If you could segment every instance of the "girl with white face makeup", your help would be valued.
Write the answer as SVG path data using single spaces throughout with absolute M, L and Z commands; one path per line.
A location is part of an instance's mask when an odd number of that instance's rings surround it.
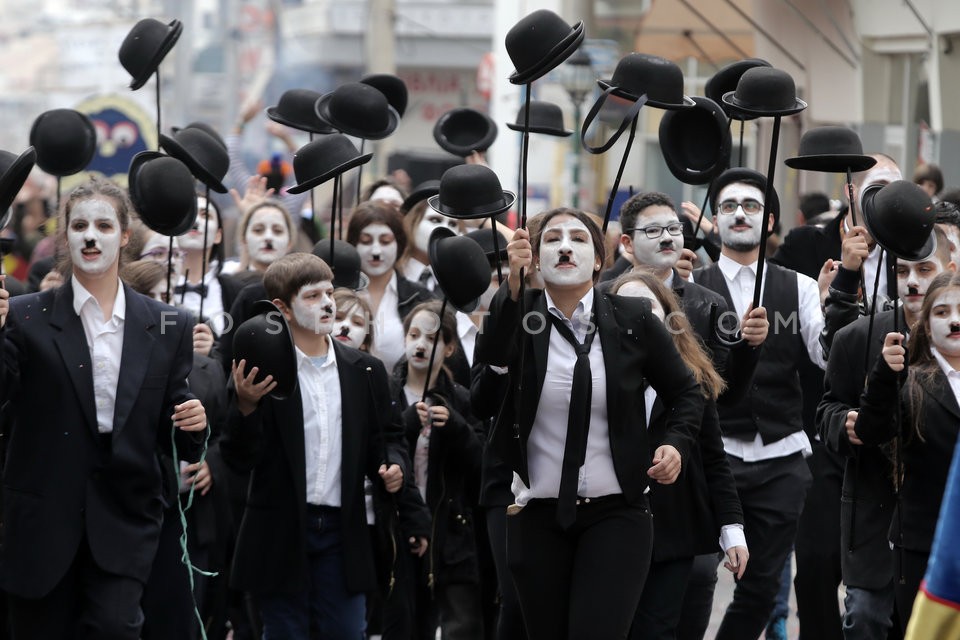
M 183 254 L 182 276 L 178 280 L 173 303 L 199 316 L 202 308 L 204 317 L 200 319 L 203 324 L 198 331 L 212 330 L 215 335 L 220 336 L 226 328 L 225 312 L 229 311 L 235 296 L 236 285 L 225 284 L 220 275 L 224 259 L 223 246 L 223 232 L 219 210 L 212 201 L 208 203 L 205 197 L 197 196 L 198 209 L 197 218 L 189 230 L 177 238 L 177 243 Z
M 899 513 L 893 515 L 889 539 L 894 548 L 894 575 L 904 576 L 904 582 L 895 581 L 894 590 L 897 608 L 905 619 L 900 621 L 905 631 L 920 581 L 925 572 L 960 424 L 960 276 L 954 273 L 942 273 L 933 280 L 926 292 L 917 323 L 911 332 L 906 351 L 903 333 L 887 333 L 882 351 L 867 382 L 853 431 L 863 445 L 885 445 L 892 441 L 900 468 L 894 470 L 894 479 L 900 478 Z M 899 411 L 899 420 L 891 419 Z
M 419 283 L 433 291 L 436 286 L 436 281 L 431 274 L 425 271 L 429 266 L 428 248 L 430 235 L 438 227 L 445 226 L 458 234 L 464 234 L 466 227 L 462 221 L 446 216 L 430 208 L 425 200 L 416 205 L 405 215 L 403 223 L 408 240 L 408 244 L 400 260 L 400 269 L 404 276 L 411 281 Z
M 339 288 L 334 291 L 333 298 L 336 305 L 336 316 L 332 334 L 334 339 L 354 348 L 369 352 L 373 339 L 370 323 L 371 314 L 369 307 L 364 299 L 351 290 L 343 288 Z
M 278 203 L 269 200 L 265 200 L 249 208 L 238 227 L 238 243 L 241 247 L 241 270 L 247 269 L 262 272 L 278 258 L 286 254 L 296 241 L 296 230 L 289 213 Z

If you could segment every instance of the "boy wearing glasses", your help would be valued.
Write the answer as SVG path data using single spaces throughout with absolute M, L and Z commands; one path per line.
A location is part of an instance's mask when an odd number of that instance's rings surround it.
M 762 350 L 752 384 L 745 398 L 735 404 L 718 407 L 724 444 L 743 507 L 747 541 L 751 550 L 750 564 L 736 588 L 716 638 L 758 638 L 768 622 L 780 584 L 781 571 L 793 544 L 811 475 L 804 458 L 812 453 L 810 443 L 802 416 L 802 397 L 798 369 L 808 359 L 821 368 L 826 366 L 818 338 L 824 324 L 815 280 L 786 268 L 766 262 L 762 280 L 761 301 L 774 323 Z M 718 176 L 709 195 L 723 247 L 718 263 L 695 274 L 697 282 L 722 295 L 741 318 L 752 304 L 764 224 L 771 229 L 779 214 L 779 200 L 773 191 L 769 218 L 763 217 L 766 177 L 749 169 L 731 169 Z

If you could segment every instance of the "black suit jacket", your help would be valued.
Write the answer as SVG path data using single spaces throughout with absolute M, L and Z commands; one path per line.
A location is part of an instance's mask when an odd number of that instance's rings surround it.
M 614 468 L 625 498 L 632 504 L 643 504 L 650 458 L 645 425 L 643 390 L 649 381 L 672 410 L 663 443 L 674 446 L 685 461 L 696 436 L 703 410 L 704 401 L 693 375 L 685 366 L 664 326 L 650 311 L 649 303 L 642 299 L 606 295 L 594 289 L 594 318 L 604 358 L 607 385 L 606 392 L 610 442 Z M 523 307 L 529 313 L 539 314 L 546 329 L 533 333 L 521 329 L 520 304 L 510 298 L 509 284 L 505 282 L 494 297 L 482 332 L 478 335 L 475 358 L 489 365 L 509 366 L 511 379 L 510 391 L 504 398 L 491 438 L 499 455 L 529 485 L 526 457 L 526 443 L 532 428 L 546 371 L 551 327 L 544 292 L 540 290 L 526 290 Z M 517 391 L 517 375 L 521 378 L 523 395 L 519 416 L 515 415 L 514 395 Z M 527 326 L 535 330 L 541 322 L 531 315 Z M 521 371 L 521 340 L 525 353 Z
M 98 434 L 91 360 L 82 323 L 73 308 L 73 293 L 70 281 L 59 288 L 11 299 L 0 371 L 2 399 L 10 401 L 11 428 L 3 477 L 4 489 L 2 549 L 0 553 L 0 577 L 4 589 L 21 597 L 40 598 L 56 585 L 72 562 L 84 535 L 99 567 L 107 571 L 146 582 L 157 545 L 163 508 L 161 472 L 157 449 L 170 453 L 173 406 L 191 398 L 186 381 L 192 366 L 192 323 L 186 314 L 141 295 L 124 285 L 126 312 L 111 451 L 103 452 Z M 182 458 L 196 457 L 203 435 L 177 431 L 177 447 Z
M 281 401 L 266 396 L 251 414 L 242 417 L 234 401 L 221 444 L 221 452 L 225 461 L 239 471 L 251 471 L 247 502 L 236 544 L 231 582 L 236 588 L 255 593 L 295 593 L 307 587 L 306 550 L 306 471 L 301 393 L 299 389 L 287 399 Z M 389 462 L 405 466 L 403 433 L 398 413 L 391 403 L 386 373 L 381 362 L 371 356 L 333 341 L 341 390 L 342 425 L 341 509 L 343 533 L 343 554 L 347 587 L 352 592 L 370 592 L 377 589 L 371 533 L 367 524 L 363 481 L 366 475 L 374 483 L 383 483 L 377 471 L 386 456 Z

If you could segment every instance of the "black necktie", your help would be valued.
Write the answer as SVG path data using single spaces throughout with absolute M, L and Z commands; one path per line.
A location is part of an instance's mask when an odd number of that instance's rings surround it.
M 592 378 L 589 355 L 596 329 L 592 330 L 587 333 L 583 344 L 579 343 L 570 328 L 550 312 L 549 317 L 558 333 L 573 347 L 577 355 L 572 382 L 566 437 L 558 499 L 556 518 L 561 528 L 568 529 L 576 520 L 576 504 L 579 479 L 579 469 L 584 464 L 590 417 L 592 397 Z
M 193 284 L 188 283 L 175 286 L 175 295 L 180 296 L 185 294 L 183 293 L 197 293 L 202 297 L 206 297 L 207 292 L 207 288 L 205 284 Z

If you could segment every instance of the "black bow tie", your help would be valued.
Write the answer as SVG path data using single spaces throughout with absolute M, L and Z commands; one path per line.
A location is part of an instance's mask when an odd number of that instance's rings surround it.
M 207 287 L 204 283 L 198 284 L 193 284 L 188 283 L 181 285 L 177 285 L 175 288 L 175 295 L 180 296 L 184 295 L 186 293 L 198 293 L 203 299 L 207 294 Z

